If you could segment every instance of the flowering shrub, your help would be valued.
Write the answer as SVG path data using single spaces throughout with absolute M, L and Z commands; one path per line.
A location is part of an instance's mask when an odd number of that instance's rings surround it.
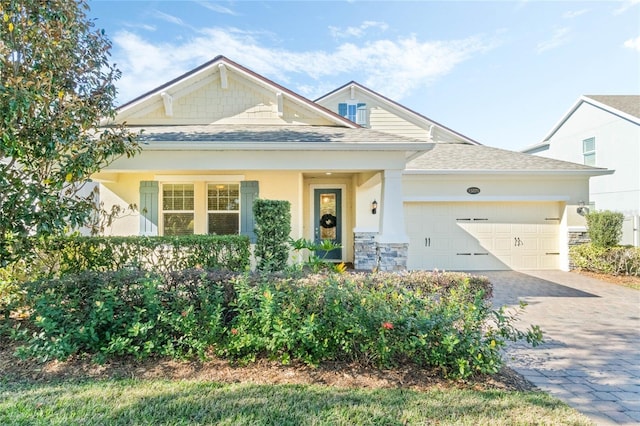
M 326 275 L 246 274 L 215 272 L 193 269 L 166 275 L 156 275 L 132 270 L 106 273 L 86 272 L 53 280 L 29 283 L 25 297 L 33 313 L 12 334 L 26 341 L 20 352 L 26 356 L 65 358 L 74 354 L 88 353 L 100 360 L 127 353 L 142 358 L 154 355 L 181 357 L 215 355 L 246 362 L 261 358 L 277 359 L 284 363 L 295 360 L 314 365 L 330 360 L 345 361 L 386 368 L 406 363 L 438 369 L 448 377 L 467 377 L 473 373 L 496 373 L 502 364 L 501 351 L 508 340 L 525 339 L 535 345 L 541 341 L 541 332 L 536 326 L 522 332 L 514 328 L 513 319 L 500 310 L 493 310 L 486 298 L 491 286 L 486 279 L 473 278 L 465 274 L 432 274 L 428 273 L 386 274 L 332 274 Z

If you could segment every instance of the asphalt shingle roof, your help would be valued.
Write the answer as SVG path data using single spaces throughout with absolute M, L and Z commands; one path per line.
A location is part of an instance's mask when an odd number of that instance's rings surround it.
M 434 148 L 408 163 L 406 169 L 411 170 L 457 170 L 480 171 L 584 171 L 603 170 L 587 166 L 538 156 L 478 145 L 456 144 L 432 144 Z
M 638 118 L 640 118 L 640 95 L 585 95 L 585 97 L 589 98 L 613 108 Z
M 424 141 L 385 133 L 363 128 L 354 128 L 326 126 L 294 125 L 290 126 L 270 125 L 217 125 L 210 125 L 150 126 L 128 127 L 132 130 L 145 129 L 138 139 L 143 142 L 239 142 L 288 143 L 292 142 L 309 143 L 319 142 L 342 143 L 361 143 L 365 144 L 380 143 L 420 143 L 424 145 Z

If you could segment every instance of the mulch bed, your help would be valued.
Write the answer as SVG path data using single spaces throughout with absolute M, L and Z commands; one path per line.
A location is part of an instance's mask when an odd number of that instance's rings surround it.
M 390 370 L 381 370 L 352 364 L 332 362 L 323 364 L 316 368 L 300 364 L 283 365 L 277 362 L 262 360 L 242 366 L 235 365 L 224 360 L 214 359 L 205 362 L 195 361 L 179 361 L 168 359 L 150 359 L 142 361 L 126 358 L 110 361 L 100 366 L 87 359 L 73 358 L 64 362 L 57 361 L 39 362 L 32 360 L 21 360 L 14 356 L 15 344 L 3 342 L 0 345 L 0 377 L 8 381 L 35 382 L 47 382 L 64 380 L 109 379 L 148 379 L 199 380 L 226 383 L 279 384 L 314 384 L 348 388 L 403 388 L 417 390 L 424 390 L 436 388 L 466 388 L 480 390 L 499 389 L 513 391 L 529 391 L 537 388 L 512 369 L 505 367 L 497 374 L 492 376 L 477 376 L 465 381 L 454 381 L 445 379 L 434 370 L 407 367 Z

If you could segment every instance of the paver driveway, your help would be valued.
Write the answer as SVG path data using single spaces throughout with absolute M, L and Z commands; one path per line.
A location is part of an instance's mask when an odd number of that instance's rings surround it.
M 640 291 L 607 283 L 573 273 L 557 271 L 529 271 L 525 273 L 509 271 L 483 272 L 494 284 L 494 306 L 516 306 L 521 299 L 528 304 L 518 323 L 520 328 L 533 323 L 541 326 L 545 335 L 545 344 L 534 348 L 520 344 L 513 345 L 507 350 L 508 364 L 540 388 L 549 392 L 590 417 L 597 424 L 640 424 Z

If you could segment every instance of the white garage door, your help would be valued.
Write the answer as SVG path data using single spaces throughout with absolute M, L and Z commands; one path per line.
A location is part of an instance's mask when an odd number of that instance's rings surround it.
M 559 269 L 559 240 L 560 204 L 556 202 L 493 202 L 457 203 L 425 202 L 405 204 L 407 231 L 410 238 L 408 260 L 408 269 L 473 270 L 504 270 Z

